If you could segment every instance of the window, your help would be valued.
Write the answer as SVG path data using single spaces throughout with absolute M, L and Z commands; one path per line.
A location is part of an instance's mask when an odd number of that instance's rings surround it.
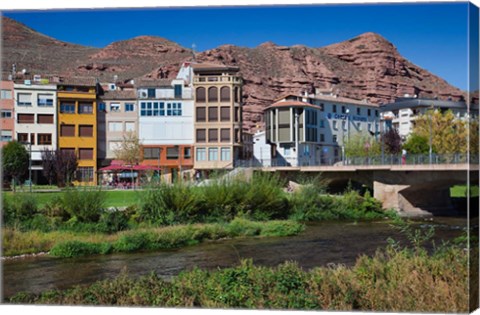
M 319 108 L 320 106 L 320 111 L 324 111 L 324 103 L 320 103 Z
M 346 112 L 346 108 L 347 107 L 343 106 L 340 108 L 342 109 L 342 113 L 345 114 Z
M 167 160 L 174 160 L 178 159 L 179 155 L 179 148 L 177 147 L 169 147 L 171 148 L 167 148 Z
M 73 102 L 61 102 L 60 107 L 60 111 L 61 113 L 65 113 L 74 114 L 75 112 L 75 103 Z
M 150 88 L 146 90 L 148 91 L 147 92 L 148 98 L 155 98 L 155 90 L 154 88 Z
M 218 89 L 215 87 L 210 87 L 208 90 L 208 101 L 211 102 L 218 102 Z
M 109 122 L 109 131 L 114 132 L 119 132 L 123 131 L 122 128 L 122 123 L 120 122 Z
M 357 115 L 361 115 L 361 108 L 359 107 L 357 107 Z
M 12 118 L 12 111 L 10 110 L 2 110 L 1 113 L 1 118 Z
M 125 131 L 130 132 L 135 131 L 135 122 L 125 122 Z
M 62 124 L 60 127 L 60 136 L 65 137 L 74 137 L 75 135 L 75 125 L 68 125 Z
M 78 181 L 83 182 L 89 182 L 93 181 L 93 174 L 94 172 L 93 167 L 79 167 L 77 170 L 76 176 Z
M 209 129 L 208 132 L 208 141 L 211 142 L 217 142 L 218 140 L 218 129 Z
M 230 121 L 230 107 L 221 107 L 220 110 L 220 118 L 222 122 L 225 121 Z
M 320 128 L 324 128 L 325 126 L 325 121 L 324 120 L 320 120 Z
M 324 134 L 320 134 L 320 142 L 325 142 L 325 135 Z
M 93 103 L 89 102 L 83 102 L 79 103 L 78 113 L 83 114 L 92 114 L 93 112 Z
M 17 117 L 17 123 L 28 124 L 32 123 L 32 125 L 35 121 L 34 120 L 35 115 L 33 114 L 18 114 Z
M 63 155 L 75 155 L 75 149 L 73 148 L 63 148 L 60 150 Z
M 140 115 L 143 116 L 153 116 L 153 109 L 152 102 L 142 102 L 141 105 L 141 110 Z
M 12 141 L 12 137 L 13 133 L 11 130 L 1 130 L 0 133 L 0 141 L 5 142 L 7 142 Z
M 206 130 L 204 129 L 197 129 L 196 132 L 196 142 L 206 142 Z
M 30 133 L 30 144 L 34 145 L 35 143 L 35 135 L 34 133 Z
M 98 104 L 98 112 L 105 112 L 106 110 L 106 104 L 102 102 Z
M 240 107 L 235 107 L 235 122 L 239 122 L 241 117 L 240 112 Z
M 241 98 L 241 92 L 239 88 L 240 87 L 235 87 L 234 90 L 234 101 L 235 103 L 239 103 L 239 102 Z
M 28 138 L 28 133 L 18 133 L 17 136 L 18 142 L 23 143 L 27 143 L 29 141 Z
M 177 98 L 181 98 L 182 96 L 182 85 L 174 85 L 174 97 Z
M 121 147 L 122 142 L 120 141 L 110 141 L 109 144 L 109 150 L 112 151 L 116 151 L 122 148 Z
M 209 161 L 217 161 L 218 159 L 218 148 L 210 148 L 208 149 L 209 157 Z
M 38 114 L 37 117 L 37 123 L 42 124 L 53 124 L 54 122 L 54 115 L 52 114 Z
M 170 116 L 181 116 L 182 114 L 182 103 L 171 103 L 173 104 L 167 103 L 167 115 Z
M 31 106 L 32 104 L 32 99 L 31 101 L 32 94 L 22 93 L 18 93 L 17 98 L 17 105 L 22 106 Z
M 337 135 L 333 135 L 332 137 L 332 141 L 333 143 L 337 143 Z
M 221 102 L 230 102 L 230 88 L 226 86 L 225 86 L 220 89 L 220 96 Z
M 203 103 L 206 101 L 206 92 L 205 88 L 201 87 L 200 87 L 196 89 L 196 102 Z
M 37 98 L 37 102 L 38 106 L 53 106 L 53 95 L 49 94 L 38 94 Z
M 196 160 L 199 161 L 205 161 L 206 159 L 206 149 L 204 148 L 196 148 Z
M 41 133 L 37 134 L 37 143 L 40 145 L 51 145 L 52 143 L 52 135 L 50 134 L 39 134 Z
M 196 121 L 199 122 L 205 122 L 206 120 L 206 108 L 204 107 L 197 107 L 196 110 Z
M 375 116 L 378 117 L 379 115 L 379 111 L 377 110 L 375 110 Z
M 133 112 L 135 109 L 135 107 L 133 103 L 125 103 L 125 112 Z
M 79 128 L 79 136 L 82 137 L 93 137 L 93 125 L 80 125 Z
M 371 109 L 368 109 L 367 112 L 368 116 L 371 116 Z
M 161 149 L 159 148 L 144 148 L 143 151 L 143 158 L 146 159 L 157 159 L 157 161 L 160 157 Z
M 221 148 L 221 160 L 224 161 L 230 161 L 231 159 L 230 148 Z
M 79 159 L 82 160 L 89 160 L 93 159 L 93 148 L 80 148 L 79 151 Z
M 111 103 L 110 106 L 110 112 L 120 112 L 120 104 L 118 103 Z
M 230 129 L 226 128 L 227 129 L 221 129 L 220 133 L 221 135 L 220 134 L 221 140 L 221 142 L 230 142 Z
M 337 112 L 337 105 L 333 104 L 332 107 L 332 112 L 335 113 Z
M 185 148 L 184 149 L 184 158 L 186 159 L 190 159 L 191 157 L 191 148 L 187 147 Z
M 209 107 L 208 110 L 208 120 L 211 121 L 218 121 L 218 108 L 216 107 Z
M 0 92 L 0 99 L 12 99 L 12 91 L 10 90 L 6 90 L 2 89 Z

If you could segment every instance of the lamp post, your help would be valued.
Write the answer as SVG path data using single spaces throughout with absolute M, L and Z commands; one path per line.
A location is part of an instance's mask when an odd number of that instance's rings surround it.
M 429 163 L 431 166 L 432 162 L 432 117 L 431 117 L 433 109 L 433 105 L 431 105 L 431 109 L 428 116 L 429 116 Z

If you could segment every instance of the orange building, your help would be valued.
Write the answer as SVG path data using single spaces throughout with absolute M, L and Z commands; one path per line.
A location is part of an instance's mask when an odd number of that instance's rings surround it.
M 14 131 L 14 90 L 14 85 L 13 81 L 3 81 L 3 79 L 0 83 L 0 108 L 1 112 L 0 125 L 1 128 L 0 133 L 0 146 L 2 146 L 13 139 Z
M 94 78 L 68 78 L 58 84 L 58 92 L 57 96 L 58 104 L 58 148 L 62 151 L 67 151 L 74 152 L 78 159 L 78 166 L 74 184 L 79 185 L 97 185 L 97 121 L 96 82 Z
M 184 171 L 193 169 L 194 160 L 193 159 L 193 145 L 142 145 L 141 155 L 142 165 L 147 165 L 159 169 L 164 179 L 173 181 L 178 178 L 180 172 L 186 176 L 190 176 Z

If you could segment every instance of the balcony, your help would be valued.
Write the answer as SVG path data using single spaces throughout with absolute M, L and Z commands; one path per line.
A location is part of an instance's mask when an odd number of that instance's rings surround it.
M 242 84 L 242 78 L 238 76 L 224 75 L 220 76 L 195 76 L 194 79 L 194 83 L 216 83 L 220 84 L 225 83 L 235 83 Z

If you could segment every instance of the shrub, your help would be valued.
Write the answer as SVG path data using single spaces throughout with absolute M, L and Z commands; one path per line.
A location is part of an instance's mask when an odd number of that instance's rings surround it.
M 71 217 L 76 217 L 81 222 L 98 222 L 101 214 L 105 208 L 106 195 L 103 191 L 95 189 L 89 190 L 86 188 L 82 190 L 72 189 L 66 190 L 63 196 L 63 203 L 64 209 L 68 212 Z
M 111 246 L 107 243 L 93 243 L 77 241 L 66 241 L 54 245 L 50 251 L 50 255 L 58 257 L 68 258 L 88 255 L 99 254 L 108 254 L 111 250 Z
M 101 215 L 99 221 L 99 225 L 101 226 L 101 230 L 106 233 L 113 233 L 129 229 L 129 219 L 128 212 L 124 211 L 120 211 L 116 209 L 112 211 L 104 211 Z
M 10 226 L 14 224 L 20 224 L 25 221 L 33 218 L 34 215 L 38 213 L 37 201 L 33 195 L 29 194 L 17 194 L 7 197 L 4 193 L 3 198 L 3 206 L 4 224 Z

